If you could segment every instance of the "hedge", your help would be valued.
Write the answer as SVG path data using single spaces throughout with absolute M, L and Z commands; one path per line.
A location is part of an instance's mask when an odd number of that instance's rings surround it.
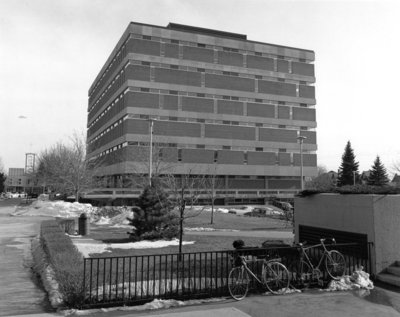
M 83 258 L 81 254 L 72 242 L 70 238 L 62 230 L 55 220 L 50 220 L 42 222 L 41 227 L 40 241 L 42 246 L 55 273 L 55 277 L 59 285 L 59 290 L 63 297 L 63 301 L 66 306 L 79 308 L 83 302 L 85 292 L 83 288 Z

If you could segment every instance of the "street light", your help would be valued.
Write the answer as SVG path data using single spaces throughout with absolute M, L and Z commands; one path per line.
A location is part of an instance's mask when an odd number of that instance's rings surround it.
M 304 188 L 303 171 L 303 141 L 307 138 L 304 136 L 299 135 L 297 138 L 298 141 L 299 139 L 300 147 L 300 165 L 301 183 L 301 189 L 303 192 Z
M 153 131 L 154 121 L 156 121 L 156 119 L 154 118 L 150 118 L 148 119 L 149 123 L 150 142 L 149 161 L 149 183 L 150 187 L 152 183 L 152 157 L 153 139 Z

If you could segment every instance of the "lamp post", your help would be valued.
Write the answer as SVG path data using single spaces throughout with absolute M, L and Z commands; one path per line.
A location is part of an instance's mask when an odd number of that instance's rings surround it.
M 149 159 L 149 183 L 150 187 L 152 183 L 152 157 L 153 139 L 153 130 L 154 122 L 157 119 L 151 118 L 148 119 L 149 123 L 150 142 Z
M 303 141 L 307 138 L 304 136 L 299 135 L 297 138 L 298 141 L 299 139 L 300 147 L 300 166 L 301 184 L 301 189 L 303 192 L 304 188 L 303 171 Z

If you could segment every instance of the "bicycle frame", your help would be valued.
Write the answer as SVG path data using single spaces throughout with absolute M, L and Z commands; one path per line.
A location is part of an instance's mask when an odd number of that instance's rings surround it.
M 247 264 L 247 260 L 243 257 L 241 257 L 242 261 L 242 268 L 244 268 L 255 280 L 261 284 L 264 284 L 264 282 L 259 279 L 257 275 L 249 268 Z M 263 262 L 263 265 L 262 270 L 263 270 L 262 274 L 264 273 L 265 267 L 269 263 L 275 262 L 278 260 L 276 259 L 267 260 L 263 259 L 257 259 L 256 262 Z
M 324 240 L 326 239 L 321 239 L 321 243 L 316 245 L 308 246 L 310 247 L 304 247 L 301 243 L 300 246 L 302 251 L 302 255 L 305 257 L 306 261 L 310 266 L 313 271 L 318 270 L 323 262 L 323 259 L 324 261 L 325 257 L 329 257 L 329 252 L 326 247 L 324 243 Z M 322 254 L 318 263 L 318 265 L 314 266 L 310 258 L 307 253 L 307 249 L 308 250 L 320 247 L 321 245 L 323 248 L 323 254 Z

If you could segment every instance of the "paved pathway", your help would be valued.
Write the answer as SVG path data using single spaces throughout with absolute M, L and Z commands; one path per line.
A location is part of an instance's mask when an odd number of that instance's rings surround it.
M 46 218 L 32 217 L 13 217 L 8 214 L 15 210 L 15 206 L 21 200 L 11 199 L 10 200 L 0 201 L 0 316 L 20 315 L 30 313 L 40 313 L 45 311 L 47 306 L 46 295 L 37 285 L 34 277 L 31 272 L 32 257 L 30 247 L 31 239 L 39 233 L 40 222 Z

